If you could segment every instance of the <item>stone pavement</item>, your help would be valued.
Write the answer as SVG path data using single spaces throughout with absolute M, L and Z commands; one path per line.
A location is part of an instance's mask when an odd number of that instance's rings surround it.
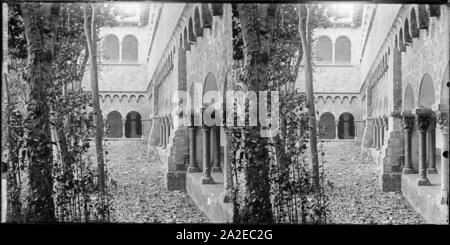
M 400 193 L 389 192 L 385 193 L 380 191 L 380 182 L 377 167 L 368 154 L 366 153 L 361 154 L 361 147 L 350 141 L 333 141 L 323 143 L 325 165 L 325 171 L 327 178 L 326 182 L 331 181 L 328 186 L 332 186 L 329 191 L 331 215 L 331 223 L 340 224 L 413 224 L 425 223 L 422 217 L 417 213 L 413 209 L 406 200 Z

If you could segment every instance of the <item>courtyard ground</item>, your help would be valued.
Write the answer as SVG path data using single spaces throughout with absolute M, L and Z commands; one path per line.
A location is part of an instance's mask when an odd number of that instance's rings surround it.
M 381 192 L 380 187 L 380 182 L 376 166 L 366 151 L 361 154 L 361 147 L 357 145 L 352 141 L 333 141 L 323 143 L 326 176 L 328 181 L 330 181 L 333 188 L 329 193 L 331 214 L 331 223 L 340 224 L 418 224 L 425 222 L 417 212 L 416 213 L 406 200 L 400 193 L 388 192 Z
M 164 186 L 162 165 L 153 152 L 148 153 L 147 145 L 145 145 L 140 141 L 110 141 L 108 148 L 108 171 L 113 180 L 117 181 L 117 188 L 111 190 L 114 197 L 114 216 L 115 222 L 154 223 L 203 223 L 208 221 L 207 217 L 197 208 L 186 192 L 172 191 L 167 191 Z

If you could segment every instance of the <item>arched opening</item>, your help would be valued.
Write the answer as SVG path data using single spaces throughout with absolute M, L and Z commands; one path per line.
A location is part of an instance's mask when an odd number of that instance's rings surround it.
M 406 47 L 404 43 L 403 30 L 404 29 L 400 28 L 398 36 L 399 36 L 398 44 L 399 46 L 399 50 L 402 52 L 406 51 Z
M 123 38 L 122 45 L 122 62 L 125 63 L 138 63 L 138 41 L 136 37 L 132 35 L 128 35 Z
M 425 74 L 422 79 L 419 92 L 418 103 L 419 108 L 431 108 L 431 107 L 435 102 L 435 94 L 434 85 L 431 77 L 429 74 Z
M 125 137 L 128 138 L 140 138 L 142 135 L 142 125 L 141 116 L 138 112 L 132 111 L 133 112 L 128 113 L 126 117 L 125 128 Z
M 411 44 L 412 42 L 412 38 L 409 32 L 409 26 L 408 19 L 405 19 L 404 28 L 404 37 L 405 43 Z
M 197 36 L 202 36 L 203 32 L 202 27 L 201 29 L 200 15 L 198 7 L 195 8 L 194 16 L 194 20 L 195 32 Z
M 189 40 L 192 42 L 196 42 L 196 35 L 194 33 L 193 23 L 192 22 L 192 18 L 190 18 L 189 21 Z
M 412 7 L 410 17 L 411 24 L 410 28 L 412 37 L 414 38 L 418 38 L 420 33 L 417 24 L 417 18 L 414 7 L 413 9 Z
M 186 55 L 186 51 L 185 51 L 180 43 L 178 50 L 178 90 L 185 91 L 187 91 L 187 72 L 186 68 L 187 64 Z
M 347 113 L 344 113 L 339 116 L 338 133 L 338 138 L 341 139 L 353 139 L 355 135 L 355 131 L 354 118 L 352 114 L 345 112 Z
M 414 93 L 411 84 L 408 84 L 408 85 L 405 92 L 403 107 L 403 110 L 407 112 L 412 112 L 415 106 L 414 103 Z
M 107 63 L 118 63 L 119 61 L 119 50 L 120 52 L 119 44 L 119 40 L 116 36 L 111 34 L 112 35 L 107 35 L 104 39 L 102 47 L 103 49 L 103 60 Z
M 123 132 L 122 118 L 121 114 L 117 111 L 111 111 L 107 116 L 107 126 L 108 130 L 107 132 L 107 136 L 113 138 L 120 138 L 123 136 Z
M 184 38 L 184 44 L 185 50 L 190 50 L 190 45 L 188 37 L 188 32 L 186 28 L 184 30 L 184 36 L 183 34 Z
M 327 36 L 322 36 L 317 39 L 316 51 L 317 53 L 317 63 L 322 64 L 328 64 L 332 63 L 332 43 L 331 39 Z
M 340 36 L 342 37 L 337 38 L 335 45 L 335 63 L 338 64 L 350 64 L 351 62 L 351 43 L 349 38 L 344 36 Z
M 223 13 L 223 4 L 210 4 L 212 5 L 213 15 L 216 16 L 221 16 Z
M 208 73 L 205 79 L 203 87 L 202 104 L 205 109 L 209 107 L 215 103 L 219 100 L 221 96 L 218 87 L 217 81 L 215 77 L 212 73 Z M 221 129 L 220 126 L 210 126 L 210 156 L 212 169 L 220 170 L 221 160 L 221 148 L 220 143 L 221 139 L 220 134 Z M 208 117 L 211 113 L 211 119 L 215 120 L 218 119 L 218 114 L 219 112 L 216 107 L 213 112 L 206 112 L 203 114 L 204 118 L 203 118 L 205 123 L 205 117 Z
M 420 4 L 418 5 L 419 19 L 419 25 L 420 29 L 427 29 L 429 25 L 429 17 L 428 12 L 426 8 L 426 5 L 422 4 Z
M 335 139 L 336 137 L 335 117 L 334 116 L 332 113 L 328 112 L 321 114 L 319 125 L 320 127 L 320 131 L 322 134 L 322 138 L 325 139 Z
M 204 28 L 211 28 L 212 24 L 212 16 L 209 8 L 209 4 L 205 3 L 202 3 L 201 6 L 202 15 L 203 25 Z

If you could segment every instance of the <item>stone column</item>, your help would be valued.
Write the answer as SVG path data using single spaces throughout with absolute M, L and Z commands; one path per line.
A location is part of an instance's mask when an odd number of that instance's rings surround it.
M 166 133 L 165 135 L 166 129 L 166 123 L 164 118 L 160 119 L 162 120 L 162 147 L 166 147 Z
M 122 138 L 126 138 L 126 119 L 122 119 Z
M 380 146 L 380 147 L 384 146 L 385 142 L 384 143 L 385 139 L 384 139 L 386 127 L 385 123 L 384 118 L 380 118 L 381 130 L 380 143 L 381 141 Z
M 228 141 L 228 137 L 226 131 L 225 133 L 225 137 L 224 144 L 225 142 L 224 149 L 224 185 L 223 200 L 225 203 L 229 203 L 232 201 L 232 197 L 231 193 L 233 182 L 232 178 L 231 159 L 231 147 L 229 142 Z
M 437 112 L 437 121 L 440 131 L 442 135 L 441 164 L 440 177 L 441 175 L 441 192 L 440 196 L 441 204 L 448 204 L 449 186 L 449 123 L 448 107 L 443 110 Z
M 213 166 L 212 171 L 215 172 L 221 172 L 222 170 L 220 164 L 220 127 L 218 126 L 214 126 L 212 131 L 213 137 L 212 135 L 214 151 L 213 158 L 214 156 L 213 162 Z
M 202 126 L 203 136 L 203 173 L 202 184 L 213 184 L 215 183 L 211 175 L 210 151 L 210 127 L 206 126 Z
M 415 118 L 410 115 L 404 115 L 403 118 L 404 135 L 405 141 L 405 153 L 404 151 L 405 157 L 405 165 L 403 169 L 403 174 L 412 174 L 417 173 L 414 169 L 412 165 L 412 131 L 414 127 L 414 119 Z
M 338 135 L 339 121 L 335 121 L 335 138 L 336 140 L 339 139 Z
M 417 120 L 417 127 L 419 135 L 419 176 L 418 185 L 421 186 L 427 186 L 432 185 L 427 177 L 427 171 L 426 173 L 427 166 L 427 162 L 426 150 L 427 152 L 426 140 L 427 130 L 429 126 L 430 122 L 430 120 L 429 115 L 419 114 L 418 114 L 416 118 Z
M 162 148 L 163 144 L 163 123 L 162 118 L 158 118 L 159 124 L 159 129 L 160 127 L 159 134 L 159 146 L 161 146 Z
M 436 124 L 436 120 L 433 116 L 430 119 L 430 125 L 428 131 L 428 144 L 427 142 L 428 150 L 428 164 L 427 173 L 430 174 L 436 174 L 438 173 L 436 167 L 436 138 L 435 134 Z
M 376 148 L 376 136 L 377 134 L 376 129 L 377 131 L 376 121 L 375 119 L 371 119 L 373 120 L 373 130 L 372 134 L 373 133 L 372 148 Z
M 166 147 L 169 143 L 170 129 L 170 125 L 171 127 L 169 119 L 166 119 L 165 132 L 165 145 Z
M 378 118 L 376 120 L 375 118 L 376 126 L 376 149 L 378 150 L 380 147 L 380 122 Z
M 195 136 L 196 138 L 195 131 L 196 127 L 193 125 L 189 127 L 189 139 L 190 143 L 189 154 L 189 163 L 188 172 L 199 172 L 199 169 L 197 165 L 196 156 L 196 143 Z

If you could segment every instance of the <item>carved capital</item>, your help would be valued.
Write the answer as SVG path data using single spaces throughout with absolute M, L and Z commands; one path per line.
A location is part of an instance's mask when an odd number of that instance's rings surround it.
M 389 122 L 388 117 L 383 117 L 382 121 L 383 119 L 383 125 L 385 126 L 386 130 L 389 130 Z
M 427 115 L 417 115 L 416 120 L 416 122 L 417 128 L 419 132 L 423 132 L 427 131 L 427 130 L 431 123 L 431 117 Z
M 415 118 L 411 116 L 404 116 L 403 119 L 403 126 L 405 130 L 410 130 L 414 128 Z
M 209 132 L 211 129 L 211 127 L 209 126 L 204 125 L 203 124 L 202 129 L 204 132 Z
M 442 134 L 449 134 L 449 116 L 447 112 L 438 111 L 437 113 L 436 111 L 436 118 L 438 126 L 441 131 Z

